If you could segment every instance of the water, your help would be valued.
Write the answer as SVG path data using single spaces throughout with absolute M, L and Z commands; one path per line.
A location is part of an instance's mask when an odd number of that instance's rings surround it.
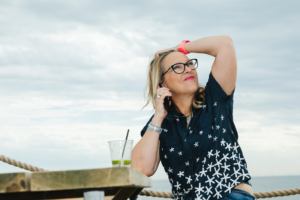
M 256 177 L 252 176 L 252 177 L 250 181 L 252 185 L 253 191 L 254 193 L 271 191 L 284 190 L 289 189 L 300 188 L 300 176 L 276 176 Z M 171 192 L 171 186 L 168 180 L 153 180 L 153 188 L 146 188 L 144 189 L 149 190 Z M 278 197 L 272 198 L 272 200 L 298 200 L 300 199 L 300 195 L 299 194 L 297 195 Z M 138 196 L 138 200 L 169 200 L 166 198 L 147 197 L 145 196 Z

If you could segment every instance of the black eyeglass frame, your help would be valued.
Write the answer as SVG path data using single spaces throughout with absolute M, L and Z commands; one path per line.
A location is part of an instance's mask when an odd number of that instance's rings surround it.
M 195 58 L 193 59 L 188 60 L 186 63 L 176 63 L 170 66 L 167 71 L 163 73 L 161 79 L 162 79 L 165 74 L 172 68 L 172 69 L 176 74 L 180 74 L 184 72 L 185 70 L 185 66 L 188 66 L 188 62 L 192 61 L 190 60 L 195 60 L 197 64 L 197 68 L 196 66 L 195 69 L 191 69 L 193 70 L 197 69 L 198 65 L 198 60 Z M 180 73 L 175 72 L 175 69 L 173 67 L 178 64 L 183 64 L 184 66 L 184 68 L 182 72 Z

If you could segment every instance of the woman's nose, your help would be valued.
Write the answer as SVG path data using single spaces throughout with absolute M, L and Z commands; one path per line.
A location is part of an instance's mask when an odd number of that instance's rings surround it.
M 189 72 L 193 70 L 188 66 L 186 64 L 185 71 L 185 72 Z

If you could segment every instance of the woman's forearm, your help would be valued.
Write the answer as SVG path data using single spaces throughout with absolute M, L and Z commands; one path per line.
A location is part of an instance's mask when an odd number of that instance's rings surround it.
M 132 151 L 132 161 L 131 166 L 147 176 L 152 176 L 155 172 L 156 171 L 155 166 L 157 162 L 159 162 L 157 157 L 159 149 L 159 135 L 158 133 L 151 130 L 147 130 L 144 135 L 138 143 L 137 143 Z M 160 126 L 161 126 L 161 120 L 158 120 L 154 117 L 152 120 L 152 122 Z
M 225 35 L 220 35 L 222 36 L 212 36 L 201 38 L 197 40 L 192 41 L 187 43 L 185 43 L 185 50 L 191 53 L 203 53 L 208 54 L 212 56 L 216 57 L 220 49 L 224 47 L 227 43 L 232 42 L 231 38 L 229 36 Z M 179 47 L 179 45 L 175 46 L 178 47 Z

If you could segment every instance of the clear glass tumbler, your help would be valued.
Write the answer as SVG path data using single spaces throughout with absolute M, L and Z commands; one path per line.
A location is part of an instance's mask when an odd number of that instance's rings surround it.
M 125 166 L 130 167 L 131 165 L 131 157 L 133 142 L 133 140 L 115 140 L 113 141 L 108 141 L 109 145 L 112 163 L 113 168 L 114 167 L 118 167 Z

